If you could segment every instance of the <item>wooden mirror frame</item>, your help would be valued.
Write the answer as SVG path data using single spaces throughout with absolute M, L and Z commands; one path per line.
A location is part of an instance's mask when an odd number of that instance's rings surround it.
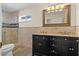
M 71 18 L 71 5 L 64 6 L 66 7 L 64 8 L 68 9 L 67 16 L 67 23 L 63 23 L 55 24 L 45 24 L 45 14 L 46 10 L 43 10 L 43 26 L 46 27 L 59 26 L 70 26 L 71 22 L 70 24 Z

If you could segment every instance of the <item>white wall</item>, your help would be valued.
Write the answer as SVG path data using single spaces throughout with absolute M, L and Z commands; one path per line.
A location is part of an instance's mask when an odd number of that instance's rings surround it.
M 74 4 L 71 4 L 71 26 L 75 26 L 76 24 L 76 3 L 72 3 Z
M 26 8 L 24 9 L 19 11 L 19 16 L 26 15 L 31 15 L 32 17 L 32 21 L 31 22 L 27 22 L 19 23 L 19 27 L 38 27 L 42 26 L 43 21 L 42 23 L 43 19 L 42 18 L 42 10 L 47 7 L 48 7 L 48 4 L 42 4 L 36 7 L 37 6 L 34 7 L 33 5 L 32 8 L 28 7 L 30 8 Z M 79 15 L 79 11 L 78 10 L 79 10 L 79 6 L 76 7 L 77 4 L 73 3 L 72 5 L 71 3 L 71 26 L 76 26 L 78 24 L 79 25 L 78 23 L 79 21 L 79 20 L 76 21 L 76 11 L 77 10 L 78 14 L 77 12 L 77 16 Z M 77 8 L 77 9 L 76 9 L 76 8 Z M 78 19 L 78 17 L 77 18 Z
M 41 27 L 43 22 L 42 23 L 43 20 L 42 19 L 43 15 L 42 17 L 42 11 L 44 8 L 45 7 L 49 4 L 43 4 L 45 5 L 34 6 L 27 8 L 24 9 L 19 11 L 19 16 L 25 15 L 28 16 L 32 16 L 32 21 L 28 22 L 19 23 L 19 27 Z
M 0 6 L 0 42 L 2 38 L 1 34 L 2 36 L 2 31 L 1 33 L 2 27 L 1 29 L 2 25 L 2 12 L 1 3 Z
M 0 5 L 0 43 L 2 40 L 2 32 L 1 29 L 2 31 L 1 25 L 2 27 L 2 12 L 1 3 Z M 1 47 L 0 49 L 0 57 L 1 55 Z
M 71 25 L 74 26 L 79 26 L 79 3 L 74 3 L 73 5 L 72 3 L 71 10 Z
M 79 3 L 77 4 L 76 5 L 76 26 L 79 26 Z

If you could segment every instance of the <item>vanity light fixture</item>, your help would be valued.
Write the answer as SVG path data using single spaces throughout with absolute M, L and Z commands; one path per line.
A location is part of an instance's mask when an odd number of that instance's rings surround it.
M 60 3 L 61 4 L 57 4 L 53 5 L 55 4 L 52 5 L 52 3 L 49 7 L 48 5 L 47 11 L 50 13 L 51 12 L 60 11 L 64 9 L 66 4 Z

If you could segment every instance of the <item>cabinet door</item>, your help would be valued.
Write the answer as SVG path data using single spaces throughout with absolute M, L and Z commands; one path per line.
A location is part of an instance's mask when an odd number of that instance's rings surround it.
M 78 43 L 79 39 L 77 38 L 71 37 L 73 38 L 69 38 L 68 41 L 69 42 L 68 47 L 68 55 L 71 56 L 78 56 Z
M 62 43 L 61 55 L 65 56 L 69 56 L 67 55 L 72 56 L 77 56 L 78 54 L 78 38 L 72 37 L 63 37 L 62 41 L 61 45 Z
M 45 36 L 39 36 L 41 35 L 37 36 L 33 35 L 33 51 L 35 55 L 38 51 L 39 55 L 49 55 L 49 49 L 48 42 L 48 38 Z
M 62 41 L 62 49 L 63 55 L 72 56 L 77 56 L 78 54 L 78 38 L 72 37 L 64 37 L 64 39 Z
M 51 37 L 50 40 L 50 55 L 59 56 L 69 56 L 67 55 L 71 56 L 75 56 L 76 55 L 77 57 L 78 53 L 78 38 L 70 37 L 61 37 L 55 36 L 57 37 Z

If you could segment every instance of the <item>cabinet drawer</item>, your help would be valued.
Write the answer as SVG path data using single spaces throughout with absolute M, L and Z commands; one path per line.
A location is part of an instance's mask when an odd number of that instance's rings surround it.
M 47 55 L 39 52 L 35 52 L 34 51 L 33 56 L 47 56 Z
M 70 37 L 68 39 L 68 46 L 74 47 L 72 46 L 77 47 L 78 47 L 79 38 L 78 40 L 78 38 Z
M 62 37 L 51 37 L 50 40 L 50 45 L 53 44 L 57 45 L 61 45 L 62 41 L 62 39 L 65 39 Z

